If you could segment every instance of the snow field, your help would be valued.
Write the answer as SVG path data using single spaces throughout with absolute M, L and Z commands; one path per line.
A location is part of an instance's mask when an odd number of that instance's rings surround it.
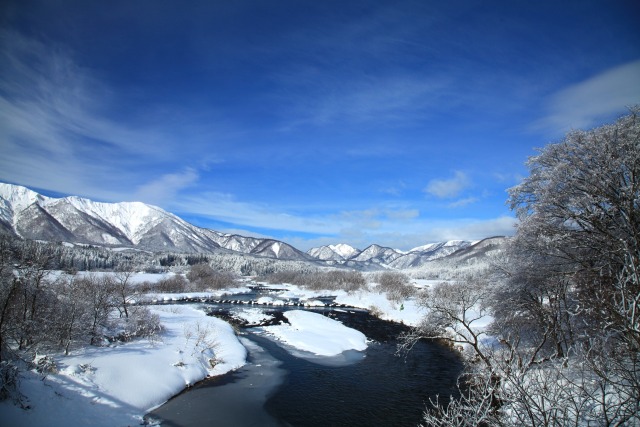
M 335 356 L 347 350 L 353 350 L 364 351 L 367 347 L 367 337 L 359 331 L 347 327 L 335 320 L 326 317 L 320 314 L 301 310 L 291 310 L 283 314 L 291 324 L 286 324 L 262 327 L 261 329 L 283 342 L 299 350 L 310 352 L 320 356 Z

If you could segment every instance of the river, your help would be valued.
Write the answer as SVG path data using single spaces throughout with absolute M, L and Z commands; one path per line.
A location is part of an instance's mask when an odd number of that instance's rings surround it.
M 214 426 L 218 427 L 271 426 L 415 426 L 420 423 L 422 414 L 429 399 L 436 396 L 447 397 L 456 393 L 456 380 L 462 368 L 462 363 L 455 352 L 437 343 L 420 341 L 407 356 L 396 357 L 396 335 L 406 328 L 398 324 L 377 319 L 363 310 L 327 309 L 315 310 L 336 318 L 348 326 L 359 330 L 372 340 L 364 352 L 351 351 L 333 358 L 311 357 L 299 357 L 266 335 L 258 328 L 242 328 L 241 340 L 249 352 L 248 363 L 238 371 L 206 380 L 180 394 L 147 415 L 148 423 L 160 423 L 164 426 Z M 233 308 L 226 304 L 212 304 L 209 309 L 215 314 L 225 317 Z M 273 314 L 288 308 L 274 308 Z

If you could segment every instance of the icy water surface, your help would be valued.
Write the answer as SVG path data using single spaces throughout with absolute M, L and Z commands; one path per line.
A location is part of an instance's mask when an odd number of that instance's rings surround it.
M 281 368 L 282 362 L 248 339 L 241 339 L 250 354 L 248 362 L 243 368 L 225 375 L 207 380 L 184 392 L 150 413 L 146 419 L 151 425 L 160 422 L 164 426 L 217 426 L 221 427 L 262 426 L 267 427 L 284 425 L 264 410 L 267 398 L 283 381 L 286 371 Z
M 403 330 L 402 326 L 375 318 L 363 311 L 337 310 L 321 310 L 373 339 L 365 352 L 352 352 L 333 358 L 300 357 L 253 328 L 244 329 L 243 343 L 249 351 L 249 358 L 246 366 L 235 372 L 205 381 L 181 394 L 149 414 L 150 419 L 159 420 L 165 426 L 297 426 L 369 426 L 373 425 L 414 426 L 418 424 L 428 399 L 455 393 L 455 383 L 462 366 L 456 354 L 447 348 L 431 342 L 419 342 L 407 357 L 397 357 L 395 336 Z M 224 311 L 230 308 L 219 305 L 215 308 Z

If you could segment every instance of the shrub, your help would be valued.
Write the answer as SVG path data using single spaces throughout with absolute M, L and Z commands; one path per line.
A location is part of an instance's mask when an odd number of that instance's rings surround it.
M 147 307 L 137 306 L 132 309 L 128 318 L 124 319 L 124 331 L 121 336 L 125 341 L 135 337 L 154 338 L 162 329 L 159 316 L 151 313 Z
M 391 301 L 399 303 L 414 295 L 416 293 L 416 289 L 411 285 L 408 277 L 400 272 L 386 271 L 387 272 L 380 273 L 375 280 L 378 284 L 377 288 L 379 292 L 384 292 L 387 294 L 387 298 Z
M 159 281 L 153 285 L 153 289 L 157 292 L 176 293 L 185 292 L 187 288 L 188 283 L 184 276 L 180 274 L 176 274 L 168 278 L 163 279 Z
M 217 271 L 207 264 L 202 263 L 193 265 L 187 274 L 187 278 L 190 283 L 190 287 L 192 291 L 202 291 L 210 289 L 223 289 L 228 287 L 235 282 L 236 278 L 232 273 Z

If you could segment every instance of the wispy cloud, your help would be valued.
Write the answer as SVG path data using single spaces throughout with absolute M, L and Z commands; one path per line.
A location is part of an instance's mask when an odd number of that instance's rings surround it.
M 289 122 L 289 127 L 296 127 L 302 125 L 329 125 L 337 123 L 358 124 L 400 124 L 414 121 L 424 116 L 425 112 L 437 105 L 443 96 L 446 83 L 442 78 L 402 74 L 383 75 L 378 74 L 374 76 L 342 76 L 338 75 L 319 77 L 326 82 L 322 85 L 303 86 L 295 92 L 304 93 L 304 96 L 293 96 L 287 92 L 288 102 L 282 112 Z M 291 81 L 306 81 L 306 77 L 299 79 L 292 75 Z
M 134 197 L 136 199 L 143 200 L 148 203 L 167 206 L 165 205 L 172 203 L 180 191 L 194 184 L 199 178 L 197 171 L 191 168 L 188 168 L 182 172 L 177 173 L 165 174 L 151 181 L 139 186 Z
M 612 115 L 624 113 L 626 108 L 640 103 L 640 59 L 609 69 L 595 76 L 566 88 L 552 95 L 548 102 L 547 109 L 547 115 L 534 124 L 534 128 L 550 131 L 557 133 L 563 133 L 571 129 L 584 129 L 599 125 L 598 120 L 609 119 Z
M 416 123 L 432 113 L 441 113 L 451 101 L 450 92 L 455 86 L 450 70 L 425 66 L 423 54 L 433 54 L 431 44 L 419 42 L 428 28 L 443 16 L 433 8 L 418 21 L 408 14 L 416 12 L 414 7 L 408 8 L 397 5 L 376 4 L 366 8 L 350 20 L 337 19 L 320 27 L 313 26 L 294 29 L 275 42 L 271 41 L 268 49 L 261 49 L 267 58 L 277 58 L 277 66 L 269 70 L 269 77 L 279 89 L 271 103 L 276 106 L 287 130 L 301 126 L 350 125 L 400 125 Z
M 475 203 L 480 199 L 476 197 L 467 197 L 455 201 L 449 204 L 448 206 L 452 208 L 458 208 L 466 206 Z
M 440 198 L 455 198 L 464 190 L 470 186 L 471 182 L 467 174 L 461 171 L 455 171 L 453 178 L 443 179 L 434 179 L 429 182 L 424 190 L 428 194 Z
M 111 160 L 119 156 L 122 160 L 119 164 L 126 164 L 127 156 L 143 153 L 153 156 L 154 151 L 147 149 L 157 142 L 154 132 L 141 132 L 118 124 L 103 117 L 110 94 L 109 89 L 73 61 L 71 54 L 62 47 L 50 46 L 8 30 L 2 30 L 0 34 L 2 48 L 0 52 L 0 138 L 2 142 L 2 154 L 0 162 L 0 179 L 16 180 L 24 184 L 67 193 L 92 193 L 90 187 L 93 182 L 95 190 L 100 187 L 96 183 L 114 182 L 131 178 L 133 174 L 125 170 L 114 171 Z M 94 197 L 106 196 L 108 191 L 93 192 Z
M 154 203 L 165 200 L 181 186 L 193 180 L 195 172 L 184 164 L 206 164 L 210 159 L 198 147 L 201 139 L 209 143 L 213 138 L 211 128 L 193 127 L 194 123 L 173 119 L 169 125 L 163 118 L 178 116 L 177 110 L 166 111 L 148 104 L 134 115 L 124 113 L 127 103 L 122 94 L 102 80 L 96 72 L 78 65 L 73 53 L 64 46 L 27 37 L 16 31 L 5 29 L 0 31 L 0 141 L 2 148 L 0 159 L 0 179 L 42 189 L 112 201 L 126 200 L 143 197 L 143 201 Z M 150 170 L 162 168 L 187 171 L 182 173 L 165 175 L 154 182 L 149 182 Z M 183 142 L 187 133 L 191 141 L 175 149 L 177 141 Z M 167 190 L 163 197 L 161 189 L 163 184 Z
M 92 149 L 104 148 L 121 150 L 125 153 L 144 153 L 151 155 L 161 150 L 148 150 L 165 142 L 159 133 L 149 129 L 134 129 L 107 118 L 114 93 L 87 69 L 81 67 L 74 61 L 73 54 L 61 46 L 51 46 L 9 30 L 3 30 L 0 34 L 3 47 L 1 51 L 3 77 L 0 81 L 2 95 L 0 107 L 6 121 L 3 136 L 11 140 L 26 140 L 53 155 L 71 155 L 82 145 L 92 145 Z
M 296 215 L 280 210 L 269 205 L 240 200 L 231 193 L 206 191 L 195 194 L 186 194 L 176 198 L 172 207 L 177 212 L 201 216 L 229 223 L 241 227 L 261 228 L 267 230 L 285 230 L 296 232 L 335 234 L 340 228 L 340 224 L 336 221 L 331 223 L 328 218 L 318 218 Z

